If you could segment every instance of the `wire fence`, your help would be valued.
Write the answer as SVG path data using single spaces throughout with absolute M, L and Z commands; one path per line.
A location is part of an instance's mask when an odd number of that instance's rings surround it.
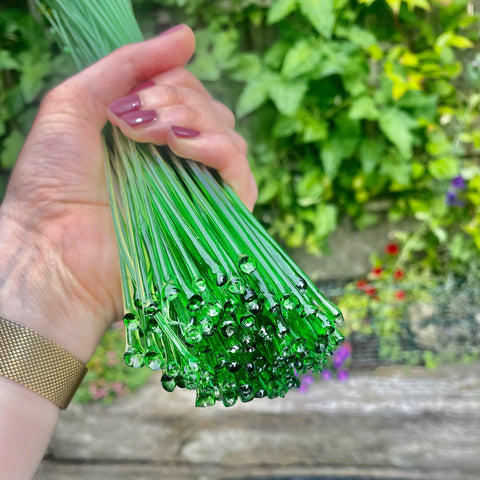
M 372 367 L 382 365 L 405 364 L 435 366 L 440 363 L 471 362 L 480 359 L 480 285 L 473 285 L 451 280 L 434 282 L 436 286 L 419 289 L 419 285 L 402 285 L 407 300 L 400 307 L 389 305 L 378 305 L 375 309 L 362 307 L 358 308 L 352 307 L 344 311 L 346 340 L 351 346 L 350 367 Z M 346 293 L 346 285 L 321 285 L 321 290 L 329 297 L 338 302 Z M 358 319 L 363 317 L 362 322 L 359 327 Z

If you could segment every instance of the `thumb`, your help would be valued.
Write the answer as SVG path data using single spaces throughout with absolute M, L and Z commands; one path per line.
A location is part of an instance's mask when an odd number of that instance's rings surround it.
M 82 105 L 75 105 L 78 112 L 80 106 L 84 115 L 89 117 L 90 121 L 95 123 L 97 128 L 102 128 L 106 120 L 106 108 L 113 101 L 128 94 L 135 86 L 165 71 L 185 65 L 193 54 L 195 46 L 194 34 L 188 26 L 180 24 L 164 32 L 152 39 L 139 43 L 123 46 L 61 84 L 57 89 L 65 89 L 73 102 L 77 102 Z M 58 104 L 51 107 L 58 109 Z
M 62 195 L 67 191 L 70 199 L 74 197 L 74 192 L 80 190 L 77 200 L 105 202 L 103 147 L 100 134 L 107 118 L 107 107 L 113 101 L 125 95 L 140 83 L 170 69 L 182 66 L 189 60 L 194 50 L 195 42 L 192 30 L 185 25 L 179 25 L 150 40 L 124 46 L 67 80 L 49 92 L 43 100 L 38 114 L 12 173 L 7 194 L 15 192 L 18 197 L 35 199 L 38 194 L 34 187 L 42 183 L 40 190 L 50 194 L 54 191 Z

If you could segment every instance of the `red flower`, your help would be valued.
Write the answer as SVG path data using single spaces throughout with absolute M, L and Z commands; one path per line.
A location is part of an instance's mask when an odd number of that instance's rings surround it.
M 367 285 L 364 289 L 365 294 L 372 297 L 375 297 L 377 292 L 376 288 L 370 285 Z
M 394 279 L 396 280 L 400 280 L 404 278 L 404 274 L 403 270 L 399 269 L 396 269 L 394 273 Z
M 364 291 L 365 289 L 368 285 L 367 281 L 363 279 L 361 279 L 356 282 L 356 288 L 360 290 Z
M 400 249 L 399 248 L 398 244 L 391 242 L 392 243 L 388 243 L 385 248 L 385 253 L 389 255 L 398 255 Z
M 406 294 L 404 290 L 397 290 L 394 295 L 395 299 L 399 301 L 404 301 L 406 297 Z
M 377 291 L 375 287 L 374 287 L 365 280 L 363 279 L 357 281 L 356 285 L 357 289 L 358 289 L 362 291 L 367 295 L 372 297 L 376 296 Z
M 380 267 L 375 267 L 373 268 L 372 268 L 371 272 L 370 272 L 373 277 L 376 278 L 380 277 L 381 273 L 382 275 L 383 269 Z

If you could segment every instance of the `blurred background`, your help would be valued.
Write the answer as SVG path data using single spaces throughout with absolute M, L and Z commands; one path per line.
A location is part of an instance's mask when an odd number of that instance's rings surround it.
M 187 454 L 169 461 L 144 444 L 145 455 L 132 455 L 138 439 L 133 429 L 131 443 L 102 456 L 85 446 L 112 431 L 120 418 L 135 418 L 142 434 L 148 436 L 149 414 L 165 426 L 196 422 L 193 433 L 185 427 L 183 438 L 163 438 L 177 453 L 195 437 L 196 468 L 185 467 L 185 478 L 205 478 L 252 475 L 332 475 L 354 478 L 439 478 L 479 478 L 478 436 L 471 427 L 479 427 L 480 379 L 480 21 L 480 1 L 462 0 L 133 0 L 133 7 L 146 38 L 178 23 L 188 23 L 196 31 L 197 51 L 188 68 L 203 81 L 209 90 L 236 113 L 238 129 L 249 142 L 249 159 L 260 189 L 255 215 L 325 293 L 339 305 L 345 316 L 343 331 L 347 340 L 320 377 L 304 375 L 300 391 L 287 400 L 237 406 L 234 414 L 215 407 L 209 414 L 189 409 L 186 391 L 165 396 L 147 371 L 128 371 L 122 364 L 124 330 L 117 324 L 109 331 L 90 364 L 90 371 L 51 448 L 44 478 L 75 478 L 54 471 L 55 458 L 64 464 L 152 463 L 152 469 L 137 478 L 158 478 L 157 460 L 170 465 L 169 478 L 178 478 Z M 43 24 L 33 1 L 0 1 L 0 199 L 44 92 L 75 71 L 66 53 L 61 51 Z M 264 455 L 261 437 L 249 437 L 246 420 L 261 428 L 273 443 Z M 68 428 L 84 433 L 66 454 L 58 445 L 68 445 Z M 237 449 L 243 453 L 227 470 L 214 468 Z M 347 468 L 378 468 L 362 477 Z M 362 431 L 372 436 L 366 451 L 361 450 Z M 407 448 L 401 455 L 388 444 L 387 438 Z M 261 470 L 268 463 L 287 466 L 288 470 Z M 97 478 L 130 478 L 127 473 L 109 477 L 105 469 Z M 348 445 L 343 463 L 334 454 Z M 387 422 L 381 425 L 372 420 L 377 414 Z M 148 406 L 141 413 L 137 397 Z M 164 407 L 153 405 L 146 392 Z M 216 425 L 228 425 L 229 430 L 216 430 Z M 232 443 L 227 453 L 219 447 Z M 95 434 L 95 421 L 103 426 Z M 403 430 L 416 423 L 417 430 Z

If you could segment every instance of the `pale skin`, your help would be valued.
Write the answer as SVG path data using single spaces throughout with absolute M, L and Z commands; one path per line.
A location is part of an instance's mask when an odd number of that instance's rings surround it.
M 0 208 L 0 316 L 33 329 L 62 346 L 84 363 L 88 362 L 109 325 L 121 317 L 123 310 L 118 257 L 105 183 L 103 147 L 101 141 L 101 131 L 107 120 L 121 128 L 125 134 L 138 141 L 166 144 L 178 155 L 202 162 L 218 170 L 249 208 L 253 208 L 257 193 L 255 183 L 247 162 L 245 140 L 234 131 L 234 117 L 227 107 L 214 100 L 198 80 L 184 68 L 194 51 L 194 35 L 187 26 L 179 26 L 151 40 L 122 48 L 56 87 L 45 98 L 12 174 L 5 198 Z M 0 376 L 0 480 L 25 480 L 33 477 L 51 438 L 60 412 L 54 404 L 28 389 Z M 126 96 L 142 82 L 148 82 L 148 87 L 137 91 L 142 110 L 156 111 L 155 120 L 132 127 L 108 108 L 111 103 Z M 197 132 L 196 136 L 184 137 L 175 135 L 174 125 Z

